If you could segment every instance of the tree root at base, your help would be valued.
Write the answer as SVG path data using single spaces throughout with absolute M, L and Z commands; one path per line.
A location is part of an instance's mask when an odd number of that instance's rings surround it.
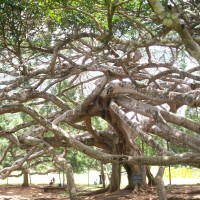
M 108 191 L 109 189 L 109 187 L 105 187 L 107 188 L 103 188 L 98 190 L 85 192 L 84 191 L 78 194 L 78 196 L 86 196 L 84 195 L 91 196 L 92 195 L 104 193 Z

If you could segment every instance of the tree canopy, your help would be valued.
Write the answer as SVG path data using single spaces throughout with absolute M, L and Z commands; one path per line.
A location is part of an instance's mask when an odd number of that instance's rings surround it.
M 6 178 L 13 171 L 21 168 L 27 163 L 33 163 L 40 157 L 46 155 L 52 156 L 54 166 L 58 168 L 60 162 L 72 148 L 105 163 L 123 164 L 126 169 L 130 168 L 133 174 L 138 174 L 138 166 L 145 165 L 159 165 L 188 164 L 199 168 L 200 150 L 200 125 L 198 116 L 200 104 L 200 16 L 200 7 L 197 0 L 146 0 L 79 0 L 75 1 L 69 0 L 40 0 L 18 1 L 2 0 L 0 6 L 0 118 L 2 145 L 0 162 L 3 167 L 7 155 L 12 155 L 13 150 L 21 156 L 15 156 L 13 163 L 0 169 L 0 178 Z M 153 150 L 154 155 L 146 155 L 143 151 L 138 139 Z M 168 142 L 176 148 L 181 148 L 181 152 L 166 148 Z

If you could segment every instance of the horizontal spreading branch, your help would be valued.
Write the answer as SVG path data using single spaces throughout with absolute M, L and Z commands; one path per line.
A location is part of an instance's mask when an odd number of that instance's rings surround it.
M 153 115 L 158 112 L 160 112 L 162 116 L 166 121 L 177 125 L 182 126 L 190 130 L 200 134 L 200 124 L 197 122 L 183 116 L 171 112 L 167 112 L 167 111 L 163 109 L 159 109 L 147 103 L 130 98 L 126 96 L 121 96 L 123 95 L 117 97 L 116 99 L 116 103 L 124 108 L 135 112 L 150 118 L 153 118 Z
M 149 87 L 145 87 L 145 85 L 138 85 L 138 87 L 135 87 L 132 83 L 127 81 L 123 81 L 123 82 L 110 83 L 103 92 L 102 96 L 107 95 L 105 94 L 109 92 L 109 90 L 112 90 L 112 95 L 118 95 L 125 94 L 134 95 L 134 96 L 142 99 L 154 101 L 161 104 L 168 103 L 174 103 L 180 105 L 178 106 L 187 105 L 192 107 L 196 107 L 200 106 L 200 90 L 190 91 L 185 93 L 181 93 L 172 91 L 168 91 L 156 89 Z
M 35 148 L 32 148 L 24 157 L 17 160 L 12 164 L 12 166 L 4 168 L 1 170 L 0 171 L 0 178 L 3 179 L 4 179 L 10 175 L 12 171 L 14 171 L 20 168 L 27 160 L 34 152 L 35 150 Z
M 77 140 L 75 139 L 68 133 L 61 128 L 52 123 L 48 121 L 37 113 L 37 112 L 28 107 L 20 105 L 14 105 L 10 106 L 7 106 L 0 109 L 0 112 L 4 111 L 5 112 L 10 112 L 12 109 L 12 112 L 24 112 L 28 114 L 35 120 L 43 126 L 48 130 L 60 136 L 66 140 L 69 144 L 72 147 L 96 159 L 100 160 L 105 163 L 121 163 L 132 162 L 136 164 L 145 165 L 160 165 L 183 164 L 187 163 L 194 164 L 199 164 L 200 158 L 200 154 L 194 153 L 188 153 L 175 155 L 161 156 L 155 156 L 151 157 L 147 156 L 137 156 L 115 155 L 109 154 L 102 152 L 98 152 L 95 150 L 83 144 Z M 45 147 L 40 143 L 38 139 L 37 139 L 39 146 L 37 144 L 36 146 L 41 148 Z M 24 137 L 24 141 L 26 144 L 26 137 Z M 31 144 L 35 144 L 30 142 L 29 145 Z M 35 140 L 34 138 L 33 141 Z

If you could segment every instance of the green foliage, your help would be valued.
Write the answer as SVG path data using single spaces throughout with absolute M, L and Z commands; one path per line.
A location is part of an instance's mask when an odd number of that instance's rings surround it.
M 200 108 L 193 108 L 187 107 L 187 110 L 186 108 L 185 113 L 186 117 L 187 117 L 195 121 L 200 122 Z
M 155 155 L 155 150 L 145 143 L 144 142 L 143 143 L 141 139 L 137 138 L 135 141 L 139 148 L 144 154 L 144 155 L 148 156 L 152 156 Z M 162 143 L 161 139 L 159 143 L 162 144 Z
M 107 129 L 108 125 L 108 123 L 106 121 L 99 117 L 93 117 L 92 119 L 92 123 L 97 130 L 103 130 Z
M 31 166 L 31 170 L 37 172 L 41 172 L 48 171 L 50 167 L 51 168 L 53 167 L 52 164 L 52 157 L 48 156 L 43 156 L 38 158 L 37 158 L 33 161 L 29 162 L 27 167 Z
M 73 150 L 69 151 L 69 152 L 67 156 L 67 159 L 71 161 L 70 162 L 72 166 L 75 173 L 83 173 L 87 171 L 89 169 L 93 169 L 100 170 L 99 166 L 99 161 L 96 160 L 91 158 L 84 154 L 80 152 Z
M 1 127 L 6 130 L 6 129 L 10 129 L 20 124 L 26 120 L 27 115 L 20 113 L 16 113 L 12 114 L 14 113 L 10 114 L 12 113 L 6 113 L 8 114 L 0 115 L 0 127 Z M 30 118 L 29 116 L 28 118 Z
M 2 27 L 1 30 L 1 34 L 4 35 L 5 42 L 16 50 L 16 52 L 19 51 L 19 44 L 20 46 L 24 39 L 25 41 L 26 34 L 29 34 L 29 32 L 33 32 L 37 24 L 38 26 L 37 19 L 39 23 L 39 19 L 44 15 L 43 12 L 46 9 L 43 7 L 35 1 L 15 1 L 3 0 L 5 1 L 1 2 L 0 9 L 0 22 Z M 36 20 L 30 20 L 28 24 L 24 19 L 24 18 L 29 19 L 33 18 Z
M 199 108 L 193 108 L 187 107 L 185 110 L 185 117 L 186 117 L 193 120 L 197 122 L 200 122 L 200 118 L 199 116 L 200 112 Z M 179 147 L 175 145 L 170 144 L 170 150 L 171 150 L 176 153 L 191 152 L 192 150 L 187 148 Z M 195 137 L 199 137 L 200 136 L 196 133 L 195 133 L 192 131 L 180 126 L 174 125 L 173 125 L 175 128 L 187 134 Z
M 161 0 L 162 5 L 167 8 L 168 3 L 169 5 L 168 1 L 169 0 Z
M 187 66 L 187 55 L 184 49 L 180 49 L 178 53 L 178 64 L 180 69 L 185 70 Z
M 1 138 L 0 141 L 0 156 L 2 153 L 6 148 L 8 144 L 8 140 L 4 138 Z

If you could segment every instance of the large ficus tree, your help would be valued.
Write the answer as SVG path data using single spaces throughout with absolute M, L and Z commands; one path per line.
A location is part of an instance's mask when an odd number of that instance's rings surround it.
M 183 163 L 199 167 L 200 152 L 200 125 L 197 120 L 187 118 L 183 114 L 186 107 L 199 111 L 200 101 L 200 75 L 199 71 L 200 57 L 200 8 L 197 0 L 171 0 L 167 1 L 155 0 L 144 1 L 140 0 L 85 0 L 75 1 L 69 0 L 45 1 L 41 0 L 17 1 L 3 0 L 0 5 L 0 101 L 1 126 L 0 135 L 7 147 L 2 150 L 0 163 L 4 164 L 4 159 L 14 148 L 24 152 L 23 156 L 13 161 L 10 165 L 0 170 L 0 178 L 6 178 L 13 171 L 23 168 L 24 164 L 32 162 L 45 154 L 51 155 L 56 168 L 65 166 L 68 177 L 71 199 L 76 199 L 71 172 L 70 162 L 65 158 L 69 149 L 73 148 L 105 163 L 112 163 L 112 174 L 109 188 L 111 192 L 120 188 L 120 166 L 123 165 L 128 175 L 128 187 L 137 188 L 133 180 L 142 177 L 145 181 L 145 174 L 149 175 L 146 165 L 157 165 L 161 166 L 155 181 L 162 181 L 163 166 Z M 138 140 L 145 144 L 154 150 L 155 154 L 151 156 L 145 155 Z M 184 149 L 185 153 L 176 153 L 167 148 L 167 143 Z M 100 123 L 104 123 L 104 129 L 94 124 L 97 119 Z M 159 195 L 165 195 L 161 187 Z

